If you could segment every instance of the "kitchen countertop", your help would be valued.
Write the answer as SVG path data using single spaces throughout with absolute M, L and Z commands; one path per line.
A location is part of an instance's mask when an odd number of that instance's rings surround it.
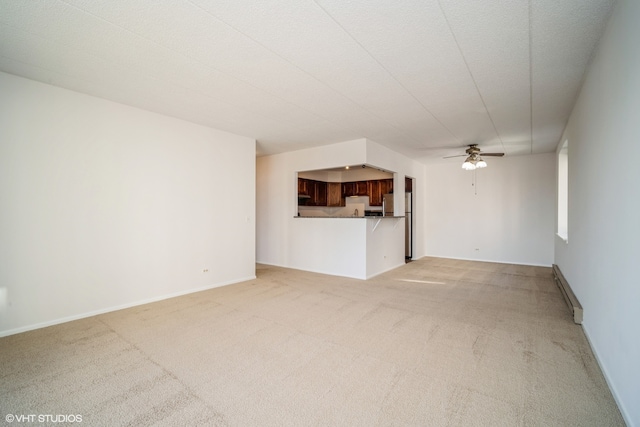
M 331 218 L 336 219 L 334 218 L 345 219 L 367 219 L 365 218 L 374 219 L 382 219 L 405 218 L 405 216 L 294 216 L 294 218 Z

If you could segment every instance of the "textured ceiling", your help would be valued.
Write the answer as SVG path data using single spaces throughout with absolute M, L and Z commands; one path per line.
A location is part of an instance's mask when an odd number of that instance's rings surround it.
M 226 1 L 204 0 L 0 0 L 0 67 L 3 71 L 257 139 L 259 156 L 366 137 L 420 161 L 462 152 L 461 146 L 477 142 L 485 151 L 504 151 L 508 155 L 553 152 L 569 116 L 590 57 L 604 29 L 614 0 L 242 0 Z

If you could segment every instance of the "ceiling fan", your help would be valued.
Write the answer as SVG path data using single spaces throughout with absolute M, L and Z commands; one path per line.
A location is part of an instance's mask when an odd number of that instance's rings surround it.
M 467 149 L 465 150 L 465 154 L 449 156 L 443 157 L 446 158 L 461 157 L 466 156 L 467 158 L 461 167 L 466 170 L 473 170 L 477 168 L 483 168 L 487 166 L 487 164 L 482 158 L 482 156 L 491 156 L 500 157 L 504 156 L 504 153 L 490 153 L 482 152 L 477 144 L 469 144 Z

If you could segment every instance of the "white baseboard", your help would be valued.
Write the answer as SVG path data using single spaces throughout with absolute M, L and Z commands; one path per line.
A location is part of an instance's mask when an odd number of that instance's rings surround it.
M 386 269 L 371 275 L 364 277 L 359 277 L 348 275 L 339 275 L 334 272 L 330 272 L 318 270 L 313 270 L 298 268 L 276 264 L 274 264 L 263 262 L 256 262 L 259 264 L 276 267 L 308 272 L 340 277 L 345 277 L 358 280 L 367 280 L 387 272 L 397 268 L 401 267 L 407 263 L 403 262 L 397 265 L 389 267 Z
M 366 278 L 367 280 L 377 276 L 385 273 L 392 270 L 399 268 L 407 264 L 404 262 L 400 263 L 400 264 L 393 266 L 371 275 L 368 275 Z
M 235 279 L 231 281 L 221 282 L 194 289 L 167 294 L 133 302 L 92 311 L 38 323 L 3 331 L 0 331 L 0 338 L 20 333 L 68 322 L 124 309 L 146 304 L 194 293 L 255 279 L 256 275 L 239 279 Z
M 598 365 L 612 394 L 615 401 L 627 426 L 632 427 L 635 425 L 629 415 L 625 407 L 620 399 L 616 389 L 613 383 L 610 379 L 610 376 L 606 367 L 601 361 L 598 352 L 591 339 L 588 330 L 587 326 L 584 321 L 581 326 Z
M 539 267 L 547 267 L 551 268 L 552 266 L 550 263 L 549 265 L 541 264 L 524 262 L 508 261 L 485 259 L 472 258 L 456 257 L 449 256 L 429 255 L 428 254 L 421 257 L 422 258 L 426 257 L 435 258 L 448 259 L 468 261 L 472 261 L 481 262 L 502 264 L 517 265 L 521 265 Z
M 360 280 L 366 280 L 365 278 L 348 275 L 339 275 L 334 272 L 322 271 L 324 270 L 308 269 L 298 268 L 284 265 L 265 262 L 260 262 L 260 260 L 257 264 L 282 268 L 299 271 L 308 272 L 326 275 L 339 277 L 343 277 Z

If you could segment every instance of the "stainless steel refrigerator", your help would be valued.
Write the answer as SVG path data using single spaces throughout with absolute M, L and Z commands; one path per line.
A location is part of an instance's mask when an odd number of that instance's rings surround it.
M 411 260 L 412 256 L 412 193 L 405 193 L 405 260 Z
M 383 197 L 383 216 L 394 216 L 394 194 L 390 193 L 391 194 L 384 194 Z
M 405 210 L 404 214 L 405 218 L 405 259 L 409 261 L 412 257 L 412 193 L 405 193 Z M 394 216 L 394 194 L 385 194 L 383 197 L 383 216 Z

